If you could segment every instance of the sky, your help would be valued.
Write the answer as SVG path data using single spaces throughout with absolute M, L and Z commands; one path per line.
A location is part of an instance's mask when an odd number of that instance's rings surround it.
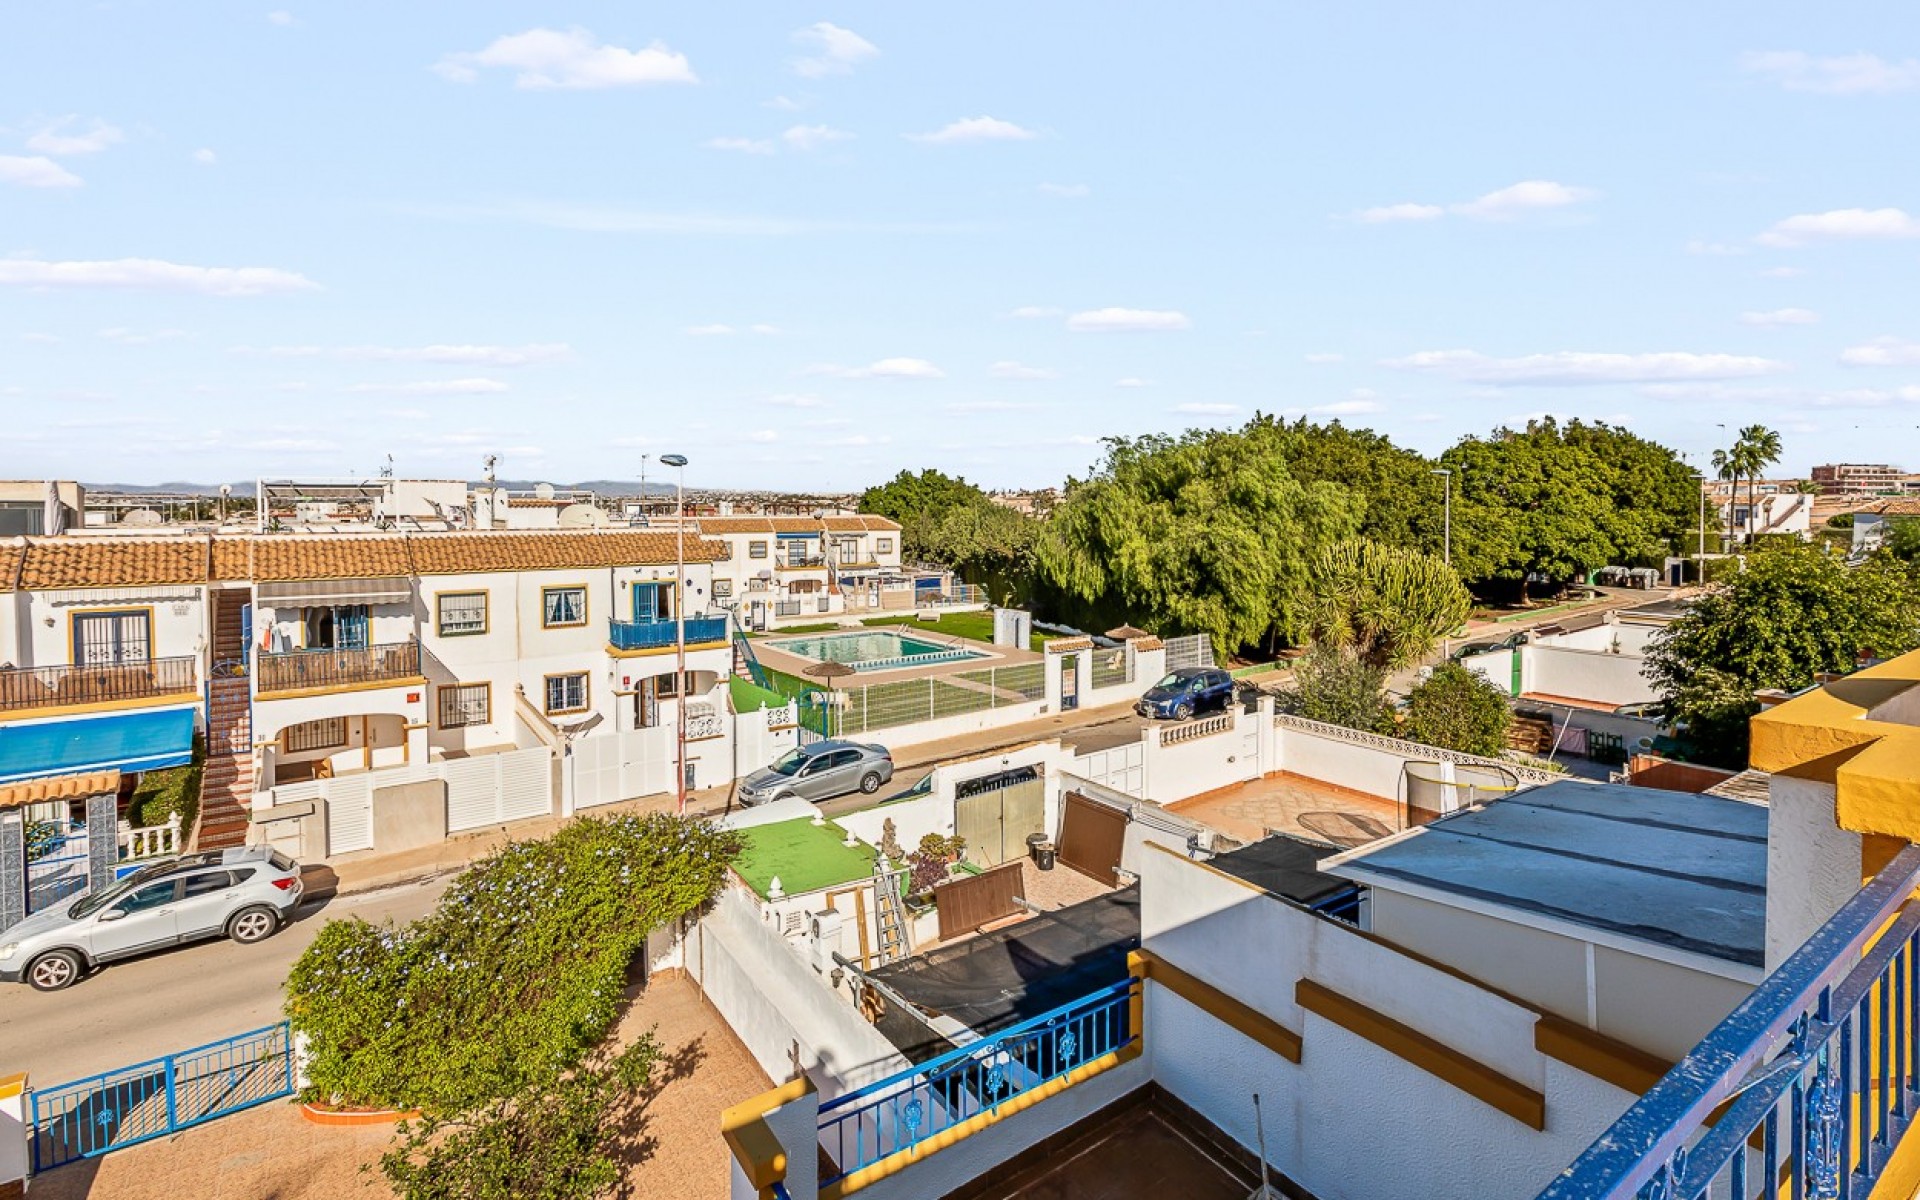
M 632 478 L 662 452 L 688 455 L 688 485 L 848 490 L 931 465 L 991 487 L 1046 486 L 1093 468 L 1104 437 L 1238 425 L 1257 410 L 1369 426 L 1424 452 L 1544 413 L 1616 421 L 1704 462 L 1741 425 L 1760 421 L 1783 434 L 1782 475 L 1834 460 L 1920 465 L 1920 16 L 1911 0 L 1881 3 L 1091 3 L 359 3 L 0 0 L 0 476 L 136 483 L 372 474 L 476 478 L 492 453 L 504 478 Z

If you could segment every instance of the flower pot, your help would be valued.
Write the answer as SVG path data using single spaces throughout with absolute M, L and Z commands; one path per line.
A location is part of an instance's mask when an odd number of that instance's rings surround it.
M 359 1127 L 396 1124 L 402 1121 L 418 1119 L 422 1114 L 417 1110 L 400 1110 L 367 1108 L 308 1102 L 300 1105 L 301 1114 L 306 1120 L 317 1125 L 335 1127 Z

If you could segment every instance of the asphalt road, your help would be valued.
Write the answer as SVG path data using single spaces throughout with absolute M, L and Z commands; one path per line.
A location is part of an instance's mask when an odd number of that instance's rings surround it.
M 264 1026 L 281 1018 L 282 986 L 289 969 L 329 917 L 355 916 L 372 921 L 414 919 L 430 909 L 451 879 L 446 876 L 429 882 L 302 906 L 293 922 L 268 941 L 249 947 L 219 939 L 107 966 L 63 992 L 39 993 L 22 984 L 0 988 L 0 1076 L 26 1070 L 35 1086 L 45 1087 L 154 1058 Z

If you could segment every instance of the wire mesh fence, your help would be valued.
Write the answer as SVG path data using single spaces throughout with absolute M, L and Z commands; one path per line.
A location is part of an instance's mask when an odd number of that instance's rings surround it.
M 836 701 L 824 702 L 816 695 L 815 706 L 830 713 L 830 726 L 837 736 L 847 736 L 1030 702 L 1045 697 L 1045 664 L 1036 662 L 975 670 L 879 684 L 849 686 L 839 690 Z
M 1124 647 L 1094 652 L 1091 670 L 1091 687 L 1101 688 L 1130 683 L 1134 681 L 1134 660 Z

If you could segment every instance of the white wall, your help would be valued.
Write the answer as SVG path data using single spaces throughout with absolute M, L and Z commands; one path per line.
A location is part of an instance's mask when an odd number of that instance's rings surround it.
M 0 660 L 18 667 L 71 665 L 73 661 L 72 619 L 75 614 L 101 611 L 138 610 L 150 612 L 151 655 L 155 658 L 202 656 L 206 646 L 208 625 L 204 587 L 188 585 L 146 588 L 94 589 L 11 593 L 18 616 L 12 624 L 13 637 L 0 637 Z
M 845 735 L 852 741 L 883 745 L 896 752 L 902 748 L 1029 721 L 1045 715 L 1048 709 L 1044 699 L 1008 704 L 989 709 L 905 725 Z
M 1510 648 L 1466 656 L 1460 660 L 1460 665 L 1486 679 L 1505 694 L 1512 694 L 1512 662 L 1515 651 Z
M 1649 702 L 1659 697 L 1643 672 L 1645 661 L 1638 656 L 1528 644 L 1521 648 L 1523 690 L 1616 706 Z
M 1766 922 L 1766 968 L 1772 971 L 1859 890 L 1862 874 L 1862 836 L 1838 827 L 1836 785 L 1778 774 L 1771 776 L 1767 853 Z
M 1262 776 L 1258 727 L 1261 720 L 1271 721 L 1270 713 L 1246 714 L 1236 703 L 1227 711 L 1233 725 L 1224 731 L 1169 745 L 1161 744 L 1164 733 L 1184 727 L 1169 724 L 1147 730 L 1144 747 L 1144 797 L 1160 803 L 1171 803 Z
M 1277 735 L 1278 770 L 1319 780 L 1390 800 L 1399 800 L 1404 764 L 1417 758 L 1414 743 L 1408 743 L 1409 754 L 1401 755 L 1367 745 L 1344 741 L 1281 725 Z

